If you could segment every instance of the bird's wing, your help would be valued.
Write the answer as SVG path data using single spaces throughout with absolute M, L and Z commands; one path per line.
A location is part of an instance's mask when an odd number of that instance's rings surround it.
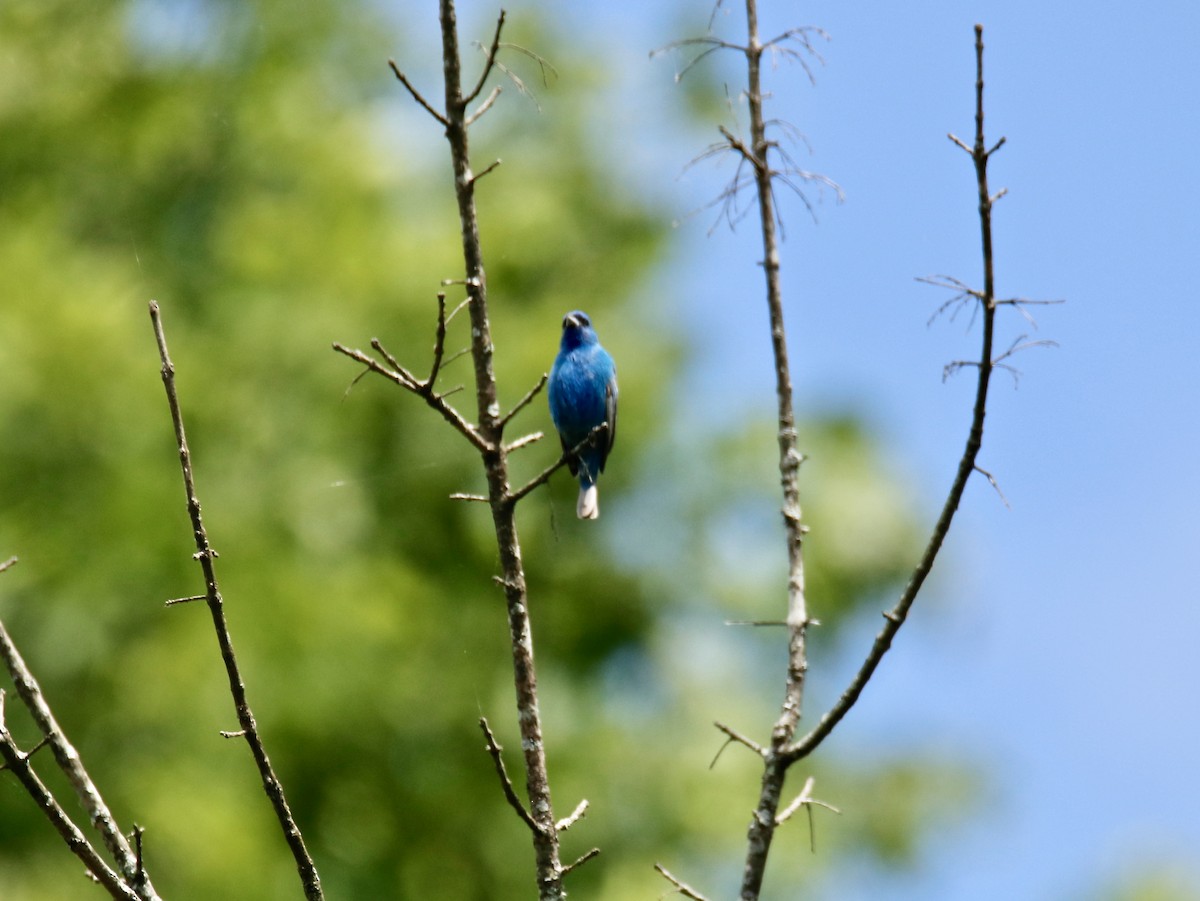
M 614 364 L 611 376 L 606 386 L 606 420 L 608 424 L 604 453 L 606 458 L 615 443 L 617 421 L 618 403 L 618 389 L 615 366 Z

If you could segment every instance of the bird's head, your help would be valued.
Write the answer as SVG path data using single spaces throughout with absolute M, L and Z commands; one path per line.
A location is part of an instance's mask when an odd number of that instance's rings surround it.
M 597 338 L 592 328 L 590 318 L 586 313 L 576 310 L 565 315 L 563 319 L 563 342 L 564 346 L 572 347 L 595 342 Z

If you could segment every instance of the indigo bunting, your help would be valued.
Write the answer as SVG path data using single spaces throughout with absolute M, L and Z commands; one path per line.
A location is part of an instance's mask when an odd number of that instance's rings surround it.
M 550 412 L 565 452 L 580 444 L 602 423 L 608 427 L 596 435 L 588 444 L 567 462 L 571 474 L 578 476 L 580 487 L 576 515 L 581 519 L 597 519 L 599 514 L 596 479 L 602 471 L 615 439 L 618 393 L 615 364 L 607 351 L 602 347 L 587 315 L 580 311 L 572 311 L 564 317 L 560 349 L 550 374 L 548 395 Z

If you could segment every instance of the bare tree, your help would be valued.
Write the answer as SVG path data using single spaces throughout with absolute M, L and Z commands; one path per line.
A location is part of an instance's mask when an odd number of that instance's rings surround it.
M 200 564 L 205 584 L 204 594 L 169 600 L 167 606 L 203 600 L 209 609 L 240 728 L 236 731 L 221 731 L 225 739 L 244 738 L 251 751 L 265 791 L 291 852 L 308 901 L 321 901 L 324 897 L 318 872 L 289 806 L 281 783 L 270 762 L 248 699 L 244 680 L 236 658 L 215 571 L 214 561 L 218 555 L 210 543 L 202 518 L 200 502 L 196 492 L 191 460 L 175 383 L 175 368 L 170 358 L 157 302 L 151 300 L 149 308 L 160 355 L 162 376 L 172 419 L 187 499 L 187 507 L 197 551 L 193 556 Z
M 0 653 L 20 698 L 43 737 L 30 751 L 21 751 L 6 726 L 4 716 L 4 693 L 0 690 L 0 769 L 10 769 L 73 853 L 84 863 L 88 874 L 114 898 L 136 901 L 158 901 L 159 897 L 149 877 L 143 858 L 143 829 L 135 825 L 131 840 L 122 832 L 76 750 L 55 717 L 39 685 L 2 622 L 0 626 Z M 210 612 L 240 729 L 219 733 L 226 739 L 244 738 L 250 748 L 264 788 L 293 856 L 306 900 L 321 901 L 324 897 L 318 871 L 293 816 L 280 781 L 271 764 L 247 696 L 245 683 L 235 653 L 214 566 L 218 554 L 210 543 L 203 523 L 175 380 L 175 370 L 168 351 L 158 303 L 151 300 L 149 309 L 161 360 L 161 373 L 172 419 L 194 539 L 205 584 L 205 593 L 166 600 L 167 607 L 204 600 Z M 55 763 L 65 775 L 112 860 L 111 866 L 67 813 L 62 803 L 34 770 L 30 759 L 39 749 L 49 746 Z M 0 574 L 13 566 L 18 560 L 14 557 L 0 565 Z
M 950 363 L 946 374 L 967 366 L 978 369 L 975 400 L 965 445 L 943 506 L 924 549 L 895 605 L 883 614 L 885 622 L 852 680 L 836 702 L 807 734 L 796 737 L 802 713 L 808 661 L 806 638 L 811 621 L 805 591 L 803 543 L 807 529 L 802 520 L 797 477 L 803 458 L 798 446 L 783 311 L 775 189 L 779 183 L 794 190 L 808 206 L 802 187 L 809 181 L 827 187 L 831 182 L 799 168 L 782 147 L 777 133 L 794 131 L 787 123 L 765 117 L 762 66 L 764 55 L 778 54 L 798 62 L 808 71 L 806 57 L 817 56 L 811 38 L 824 34 L 813 27 L 792 28 L 769 40 L 760 39 L 757 0 L 745 0 L 746 42 L 740 45 L 710 35 L 676 42 L 670 48 L 703 47 L 679 74 L 716 51 L 733 51 L 745 57 L 749 137 L 744 140 L 722 126 L 722 141 L 709 147 L 700 158 L 732 153 L 737 157 L 737 172 L 718 199 L 731 227 L 739 219 L 737 201 L 744 188 L 754 187 L 762 241 L 766 300 L 770 322 L 770 341 L 775 364 L 780 482 L 788 568 L 786 614 L 788 657 L 782 702 L 768 741 L 760 744 L 724 723 L 715 724 L 731 741 L 742 744 L 762 759 L 759 797 L 749 826 L 740 894 L 742 901 L 759 899 L 775 829 L 802 807 L 831 806 L 813 798 L 813 779 L 809 777 L 794 801 L 781 810 L 785 779 L 791 767 L 815 751 L 853 707 L 901 628 L 935 563 L 971 475 L 979 471 L 995 486 L 994 478 L 978 466 L 992 372 L 1018 350 L 1052 342 L 1026 342 L 1023 335 L 999 355 L 994 349 L 996 312 L 1003 305 L 1021 307 L 1034 301 L 995 298 L 991 206 L 1004 192 L 992 195 L 988 186 L 987 163 L 1004 142 L 1003 137 L 989 148 L 984 136 L 982 26 L 975 26 L 976 76 L 975 138 L 971 145 L 952 135 L 948 137 L 971 156 L 977 177 L 983 268 L 983 290 L 972 289 L 956 279 L 942 276 L 921 280 L 958 292 L 938 312 L 965 302 L 976 306 L 982 317 L 982 337 L 978 360 Z M 658 870 L 685 897 L 702 900 L 704 895 L 659 865 Z
M 563 876 L 600 852 L 594 848 L 569 865 L 561 864 L 559 835 L 586 812 L 587 800 L 581 801 L 570 816 L 556 821 L 553 810 L 538 700 L 529 598 L 515 518 L 516 503 L 545 482 L 596 434 L 568 451 L 532 480 L 514 489 L 509 480 L 508 455 L 541 439 L 540 431 L 507 442 L 504 431 L 514 418 L 545 387 L 545 375 L 506 413 L 502 414 L 494 369 L 486 274 L 476 211 L 476 184 L 499 164 L 497 160 L 477 173 L 472 168 L 468 139 L 471 126 L 490 109 L 500 93 L 499 86 L 483 95 L 501 48 L 505 14 L 501 12 L 480 73 L 471 87 L 464 89 L 454 0 L 439 0 L 445 98 L 441 110 L 425 97 L 393 61 L 391 70 L 415 100 L 444 130 L 449 148 L 459 217 L 464 270 L 461 278 L 447 279 L 445 285 L 462 285 L 467 297 L 447 315 L 445 294 L 439 294 L 432 361 L 427 378 L 421 378 L 402 365 L 375 339 L 370 344 L 384 361 L 337 343 L 333 348 L 420 397 L 458 431 L 478 451 L 488 485 L 488 495 L 455 495 L 458 499 L 486 503 L 491 511 L 501 572 L 494 578 L 504 592 L 508 613 L 514 681 L 528 805 L 519 798 L 507 774 L 499 746 L 485 717 L 479 721 L 507 801 L 530 830 L 535 852 L 539 898 L 545 901 L 564 898 Z M 470 352 L 474 365 L 476 413 L 474 422 L 454 407 L 436 383 L 445 352 L 446 327 L 450 319 L 465 306 L 470 320 L 471 336 Z

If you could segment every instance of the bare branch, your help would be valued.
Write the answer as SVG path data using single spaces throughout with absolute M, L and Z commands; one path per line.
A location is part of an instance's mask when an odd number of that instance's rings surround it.
M 729 741 L 739 743 L 748 748 L 760 757 L 765 757 L 767 753 L 766 749 L 762 746 L 723 723 L 718 721 L 712 724 L 721 732 L 728 736 Z M 710 767 L 717 762 L 715 757 Z
M 445 401 L 451 392 L 435 393 L 431 380 L 423 383 L 405 375 L 397 364 L 388 368 L 360 352 L 336 344 L 333 348 L 420 396 L 473 444 L 480 456 L 487 482 L 501 574 L 494 577 L 505 592 L 521 748 L 525 767 L 527 807 L 520 802 L 504 769 L 498 746 L 484 719 L 480 721 L 507 797 L 532 832 L 539 901 L 560 901 L 564 896 L 558 837 L 554 818 L 538 700 L 526 582 L 515 520 L 515 497 L 509 493 L 509 478 L 500 410 L 494 364 L 494 350 L 487 299 L 487 285 L 475 198 L 475 182 L 497 165 L 472 174 L 467 127 L 490 107 L 498 93 L 494 90 L 469 117 L 466 108 L 479 97 L 493 68 L 505 73 L 522 93 L 529 93 L 523 82 L 498 60 L 500 49 L 513 49 L 536 60 L 544 78 L 554 69 L 543 59 L 525 49 L 503 43 L 500 38 L 505 16 L 501 15 L 478 82 L 464 94 L 455 0 L 439 0 L 445 116 L 441 118 L 448 144 L 460 230 L 463 266 L 462 277 L 443 280 L 443 285 L 463 284 L 467 299 L 443 320 L 446 324 L 464 305 L 470 316 L 470 354 L 473 362 L 477 425 L 473 425 Z M 455 358 L 441 359 L 441 369 Z
M 139 901 L 139 896 L 104 861 L 79 829 L 71 820 L 29 764 L 27 756 L 20 753 L 6 730 L 0 725 L 0 759 L 4 759 L 5 767 L 12 772 L 63 839 L 67 846 L 83 863 L 89 874 L 95 878 L 113 898 Z
M 549 466 L 515 492 L 508 493 L 506 501 L 510 506 L 514 505 L 535 489 L 549 480 L 553 473 L 565 465 L 609 428 L 607 423 L 602 423 L 597 426 L 580 442 L 569 450 L 564 450 L 558 460 Z
M 992 473 L 975 464 L 974 469 L 986 478 L 1004 504 L 1006 508 L 1012 508 L 1000 487 L 996 479 Z
M 502 428 L 508 424 L 516 415 L 530 403 L 545 386 L 548 380 L 548 374 L 544 373 L 537 382 L 517 403 L 512 409 L 499 420 L 499 426 Z
M 216 554 L 210 543 L 202 520 L 201 507 L 195 488 L 190 455 L 176 389 L 174 366 L 169 356 L 158 303 L 151 300 L 149 310 L 160 354 L 162 378 L 174 427 L 187 501 L 187 507 L 197 548 L 194 558 L 200 563 L 206 588 L 206 597 L 239 723 L 257 767 L 265 791 L 293 856 L 306 898 L 310 901 L 322 901 L 323 895 L 318 872 L 288 805 L 283 788 L 271 764 L 258 731 L 235 654 L 213 565 Z
M 1049 348 L 1058 347 L 1058 342 L 1046 339 L 1027 341 L 1028 335 L 1023 334 L 1016 337 L 1008 348 L 998 356 L 994 358 L 992 362 L 994 366 L 998 366 L 1021 351 L 1034 348 Z
M 654 868 L 675 887 L 676 892 L 686 898 L 692 899 L 692 901 L 708 901 L 708 899 L 686 883 L 682 882 L 659 863 L 655 863 Z
M 746 47 L 711 37 L 696 37 L 672 42 L 664 46 L 651 51 L 649 55 L 651 59 L 688 46 L 702 46 L 706 48 L 685 64 L 683 68 L 675 73 L 674 82 L 680 83 L 689 71 L 710 55 L 723 49 L 737 52 L 743 54 L 747 52 Z
M 3 572 L 16 565 L 19 557 L 13 556 L 2 563 L 0 563 L 0 572 Z
M 445 292 L 438 292 L 437 297 L 437 317 L 435 329 L 435 341 L 430 373 L 424 384 L 432 389 L 435 385 L 443 359 L 446 333 L 446 311 L 445 307 L 446 297 Z
M 1038 324 L 1026 307 L 1032 306 L 1041 306 L 1056 305 L 1064 303 L 1063 299 L 1035 300 L 1023 298 L 1009 298 L 995 301 L 997 306 L 1012 306 L 1034 329 L 1038 329 Z
M 492 42 L 486 53 L 486 61 L 483 69 L 475 86 L 463 99 L 464 105 L 468 105 L 474 101 L 482 91 L 495 63 L 500 46 L 500 39 L 506 16 L 506 11 L 501 9 L 498 18 Z M 467 125 L 471 124 L 468 120 Z
M 476 427 L 471 424 L 452 406 L 444 400 L 451 392 L 436 394 L 429 385 L 413 379 L 410 373 L 386 367 L 362 351 L 350 348 L 335 342 L 332 346 L 334 350 L 360 362 L 370 370 L 424 398 L 427 404 L 436 410 L 479 450 L 486 450 L 491 447 L 483 438 Z
M 493 760 L 495 768 L 507 801 L 526 825 L 536 833 L 540 833 L 543 829 L 533 818 L 518 797 L 511 781 L 508 776 L 502 757 L 502 749 L 497 742 L 485 717 L 480 717 L 479 724 L 485 736 L 487 749 Z
M 203 601 L 207 600 L 207 595 L 195 595 L 186 597 L 169 599 L 164 602 L 164 606 L 168 607 L 178 605 L 199 601 Z
M 975 402 L 965 447 L 943 507 L 924 551 L 898 600 L 885 618 L 885 625 L 877 636 L 860 669 L 833 707 L 822 717 L 814 729 L 786 750 L 790 760 L 797 760 L 812 752 L 831 732 L 856 702 L 892 643 L 932 568 L 947 535 L 971 474 L 977 470 L 976 460 L 981 447 L 990 380 L 994 368 L 993 355 L 995 314 L 996 310 L 990 194 L 987 179 L 988 153 L 984 150 L 983 73 L 983 53 L 982 26 L 976 25 L 976 136 L 971 153 L 977 177 L 984 277 L 984 288 L 979 299 L 983 314 L 983 333 L 979 358 Z M 954 139 L 957 144 L 966 147 L 960 140 Z
M 566 831 L 585 815 L 589 807 L 589 802 L 584 798 L 569 816 L 558 822 L 555 827 L 557 831 L 561 833 Z
M 372 338 L 370 342 L 372 348 L 382 355 L 389 365 L 401 376 L 407 387 L 416 392 L 429 387 L 406 368 L 400 364 L 396 358 L 384 347 L 378 338 Z M 437 355 L 435 349 L 435 360 Z
M 476 110 L 466 118 L 465 123 L 466 127 L 470 127 L 490 109 L 501 94 L 501 86 L 496 86 L 489 94 Z M 478 177 L 494 168 L 499 162 L 499 160 Z
M 411 83 L 398 67 L 394 60 L 389 59 L 388 63 L 396 77 L 403 85 L 414 99 L 434 118 L 444 126 L 449 123 L 445 116 L 434 108 L 429 103 Z
M 541 440 L 544 436 L 544 432 L 538 431 L 523 436 L 509 444 L 505 445 L 505 452 L 509 453 L 531 445 Z
M 513 50 L 528 57 L 538 64 L 544 86 L 548 84 L 548 75 L 557 76 L 557 71 L 551 63 L 540 55 L 522 46 L 509 43 L 501 43 L 500 47 Z M 541 112 L 541 107 L 535 95 L 518 75 L 508 67 L 496 60 L 493 65 L 506 75 L 520 93 L 529 98 L 534 104 L 537 110 Z
M 813 798 L 812 793 L 815 783 L 814 777 L 809 776 L 802 790 L 795 800 L 776 816 L 776 824 L 780 825 L 790 818 L 801 806 L 810 806 L 814 805 L 822 807 L 836 814 L 840 814 L 841 810 L 830 804 Z
M 570 864 L 562 868 L 561 873 L 564 877 L 576 869 L 599 855 L 601 852 L 598 847 L 594 847 Z
M 500 159 L 496 159 L 493 163 L 490 164 L 478 173 L 474 174 L 470 179 L 470 184 L 473 185 L 481 179 L 498 168 L 502 161 Z
M 0 621 L 0 654 L 21 700 L 52 750 L 56 764 L 67 778 L 94 828 L 98 831 L 105 845 L 126 881 L 132 882 L 137 872 L 136 860 L 130 847 L 115 819 L 85 767 L 79 753 L 69 740 L 53 713 L 39 685 L 3 624 Z M 155 901 L 159 897 L 148 879 L 139 884 L 138 895 L 147 901 Z M 6 563 L 6 568 L 16 561 L 15 557 Z M 31 784 L 21 779 L 28 791 Z M 39 805 L 45 811 L 46 807 L 39 801 Z

